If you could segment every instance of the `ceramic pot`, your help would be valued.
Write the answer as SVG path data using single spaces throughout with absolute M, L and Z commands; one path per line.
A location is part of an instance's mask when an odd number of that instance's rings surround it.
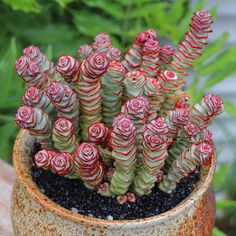
M 16 236 L 77 236 L 81 235 L 88 236 L 117 236 L 150 236 L 169 236 L 180 235 L 187 236 L 194 235 L 211 236 L 214 223 L 215 205 L 215 199 L 214 194 L 210 185 L 215 168 L 215 155 L 211 160 L 210 164 L 202 169 L 200 180 L 192 193 L 178 205 L 172 209 L 166 212 L 153 217 L 134 220 L 114 220 L 114 221 L 98 219 L 76 214 L 58 205 L 45 196 L 38 188 L 31 178 L 31 168 L 32 160 L 31 155 L 33 148 L 34 138 L 32 138 L 26 130 L 21 130 L 16 139 L 13 152 L 13 161 L 17 176 L 12 196 L 12 204 L 11 215 L 14 229 Z

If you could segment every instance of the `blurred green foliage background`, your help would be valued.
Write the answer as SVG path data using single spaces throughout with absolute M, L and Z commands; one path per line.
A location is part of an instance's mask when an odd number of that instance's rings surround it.
M 178 43 L 183 37 L 188 27 L 193 12 L 204 7 L 207 1 L 203 0 L 195 1 L 196 5 L 192 6 L 191 1 L 187 0 L 170 1 L 152 0 L 114 0 L 110 1 L 98 0 L 0 0 L 0 158 L 8 162 L 12 162 L 10 158 L 12 145 L 18 130 L 14 122 L 14 115 L 24 93 L 25 86 L 22 80 L 15 74 L 14 61 L 22 54 L 22 49 L 30 44 L 37 45 L 51 59 L 55 61 L 61 54 L 70 54 L 76 56 L 76 52 L 81 44 L 89 43 L 97 33 L 105 31 L 110 34 L 114 45 L 124 52 L 132 42 L 136 34 L 150 28 L 156 29 L 161 42 L 168 42 L 177 47 Z M 195 62 L 191 82 L 187 89 L 188 94 L 192 97 L 192 102 L 195 102 L 212 87 L 221 82 L 229 76 L 236 72 L 236 45 L 226 46 L 229 34 L 223 33 L 219 38 L 205 49 L 202 56 Z M 233 164 L 225 163 L 218 167 L 213 184 L 217 192 L 224 192 L 229 200 L 219 200 L 216 205 L 220 211 L 224 209 L 217 221 L 219 227 L 231 233 L 236 232 L 236 200 L 236 186 L 234 191 L 230 191 L 229 178 Z M 224 100 L 226 112 L 231 116 L 236 117 L 236 108 L 230 101 Z M 215 227 L 214 236 L 227 235 Z M 217 7 L 213 7 L 210 11 L 215 19 L 217 18 Z M 231 183 L 235 184 L 231 177 Z

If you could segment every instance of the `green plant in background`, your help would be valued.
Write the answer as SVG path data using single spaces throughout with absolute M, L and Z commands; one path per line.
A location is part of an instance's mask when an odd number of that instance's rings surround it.
M 111 35 L 113 40 L 113 45 L 120 48 L 124 51 L 132 42 L 132 38 L 138 33 L 148 28 L 158 29 L 158 37 L 165 41 L 175 45 L 183 38 L 184 34 L 187 30 L 190 19 L 193 12 L 205 7 L 207 0 L 198 0 L 191 10 L 189 0 L 168 1 L 132 0 L 116 0 L 112 1 L 94 0 L 56 0 L 52 1 L 44 0 L 2 0 L 0 3 L 0 55 L 1 59 L 0 64 L 0 86 L 1 90 L 0 97 L 0 157 L 6 161 L 10 162 L 10 155 L 12 143 L 18 130 L 14 126 L 14 113 L 19 104 L 25 88 L 23 82 L 16 78 L 13 63 L 19 55 L 22 48 L 29 44 L 38 44 L 42 50 L 46 50 L 46 54 L 49 59 L 54 59 L 59 57 L 62 53 L 73 55 L 75 47 L 87 42 L 91 42 L 93 36 L 100 32 L 105 31 Z M 219 39 L 209 45 L 203 52 L 201 57 L 194 63 L 194 72 L 192 82 L 187 89 L 188 94 L 193 98 L 191 102 L 194 103 L 212 87 L 221 82 L 230 75 L 236 72 L 236 45 L 226 46 L 228 38 L 228 34 L 224 33 Z M 236 117 L 236 108 L 230 101 L 224 100 L 225 108 L 226 112 L 230 115 Z M 220 166 L 216 176 L 228 174 L 230 167 Z M 216 8 L 212 8 L 211 12 L 213 16 L 216 16 Z M 225 188 L 226 185 L 222 185 L 219 189 Z M 216 236 L 218 231 L 215 231 Z

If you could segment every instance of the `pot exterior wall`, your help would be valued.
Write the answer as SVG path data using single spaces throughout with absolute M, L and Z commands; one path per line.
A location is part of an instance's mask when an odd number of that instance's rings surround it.
M 214 223 L 215 207 L 215 199 L 213 191 L 210 185 L 211 177 L 207 179 L 209 183 L 204 190 L 198 185 L 192 194 L 178 206 L 169 211 L 158 216 L 139 220 L 115 221 L 101 220 L 75 214 L 57 205 L 41 193 L 31 179 L 30 174 L 30 148 L 33 142 L 27 133 L 19 133 L 14 150 L 14 163 L 18 178 L 15 184 L 12 196 L 12 206 L 11 213 L 14 230 L 17 236 L 77 236 L 81 235 L 86 236 L 156 236 L 172 236 L 176 235 L 191 236 L 211 236 Z M 208 176 L 209 170 L 206 170 L 201 176 Z
M 176 217 L 167 217 L 160 222 L 154 224 L 146 222 L 138 226 L 131 223 L 114 227 L 105 226 L 101 225 L 101 227 L 92 225 L 86 225 L 81 220 L 81 224 L 68 221 L 62 217 L 56 215 L 49 211 L 35 200 L 30 195 L 18 181 L 15 185 L 13 192 L 12 205 L 12 218 L 14 230 L 17 236 L 30 236 L 34 235 L 39 236 L 75 236 L 79 235 L 88 236 L 92 235 L 97 236 L 138 236 L 155 236 L 159 235 L 162 236 L 197 236 L 201 235 L 208 236 L 212 236 L 212 228 L 214 224 L 214 216 L 215 202 L 214 193 L 210 187 L 203 197 L 203 198 L 195 202 L 191 209 L 185 209 L 181 214 Z

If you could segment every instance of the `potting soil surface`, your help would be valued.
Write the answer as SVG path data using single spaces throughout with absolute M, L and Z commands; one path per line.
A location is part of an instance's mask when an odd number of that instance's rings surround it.
M 33 179 L 38 186 L 42 193 L 61 206 L 76 213 L 101 219 L 118 220 L 129 220 L 149 217 L 168 211 L 177 205 L 192 192 L 199 178 L 199 172 L 197 171 L 189 175 L 189 177 L 181 180 L 176 189 L 172 194 L 163 193 L 156 185 L 148 196 L 136 197 L 136 203 L 130 203 L 118 204 L 115 198 L 101 196 L 96 191 L 86 188 L 81 180 L 70 179 L 62 177 L 45 170 L 32 166 L 32 175 Z

